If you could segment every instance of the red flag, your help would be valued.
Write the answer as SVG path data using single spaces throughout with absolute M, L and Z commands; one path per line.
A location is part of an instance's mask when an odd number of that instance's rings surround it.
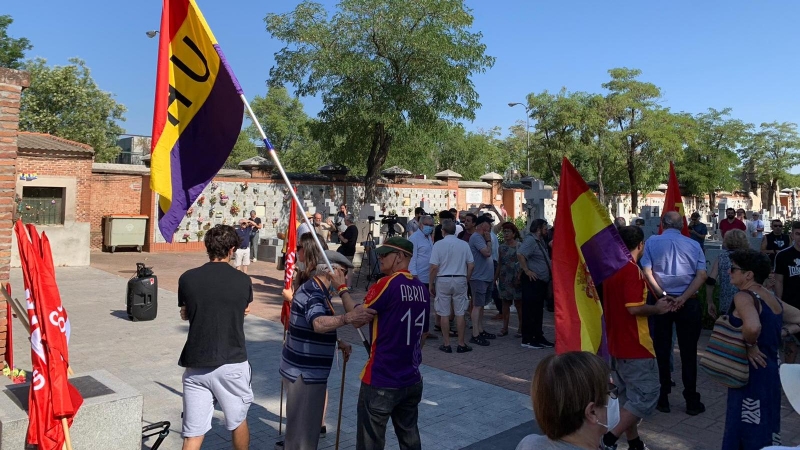
M 688 225 L 678 182 L 672 161 L 670 161 L 670 168 L 668 186 L 665 198 L 664 206 L 661 217 L 663 218 L 667 211 L 676 211 L 681 215 L 683 222 L 682 235 L 689 237 L 689 232 Z M 659 235 L 663 232 L 662 226 L 660 222 L 659 227 Z
M 287 242 L 285 258 L 285 276 L 284 289 L 291 289 L 296 259 L 297 236 L 295 224 L 296 210 L 296 203 L 291 201 L 287 235 Z M 286 330 L 289 324 L 290 310 L 290 302 L 283 301 L 281 312 L 281 322 Z
M 40 240 L 35 228 L 29 224 L 30 240 L 20 220 L 15 226 L 25 287 L 28 313 L 31 325 L 32 371 L 31 389 L 29 395 L 29 424 L 27 442 L 38 445 L 40 449 L 60 449 L 65 441 L 61 418 L 67 418 L 70 425 L 83 400 L 79 392 L 67 381 L 68 355 L 67 349 L 68 331 L 68 319 L 62 305 L 55 279 L 49 242 L 46 235 Z
M 13 353 L 13 334 L 12 330 L 13 320 L 13 315 L 12 308 L 10 302 L 7 302 L 6 313 L 7 313 L 6 344 L 6 348 L 4 356 L 4 359 L 11 370 L 15 369 L 14 368 Z M 9 297 L 11 297 L 11 287 L 9 282 L 6 286 Z

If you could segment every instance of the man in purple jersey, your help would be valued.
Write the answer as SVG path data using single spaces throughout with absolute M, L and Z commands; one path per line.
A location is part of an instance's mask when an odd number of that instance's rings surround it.
M 392 237 L 376 250 L 380 263 L 381 271 L 386 275 L 370 288 L 364 300 L 364 306 L 377 312 L 370 325 L 372 340 L 370 356 L 361 374 L 362 383 L 357 406 L 357 450 L 377 450 L 384 449 L 386 426 L 391 417 L 400 448 L 411 450 L 422 449 L 418 426 L 418 406 L 422 397 L 423 385 L 419 367 L 422 358 L 421 350 L 429 329 L 430 305 L 430 294 L 426 286 L 407 271 L 414 248 L 413 243 L 404 238 Z

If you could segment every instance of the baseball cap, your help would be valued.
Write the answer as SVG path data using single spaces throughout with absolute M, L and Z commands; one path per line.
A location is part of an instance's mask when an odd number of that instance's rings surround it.
M 412 242 L 404 238 L 400 237 L 391 237 L 385 241 L 383 245 L 382 245 L 375 250 L 378 255 L 385 255 L 390 253 L 400 251 L 412 255 L 414 246 Z
M 325 250 L 325 254 L 331 264 L 336 264 L 345 267 L 350 268 L 354 267 L 353 263 L 348 260 L 344 255 L 333 250 Z
M 490 216 L 482 215 L 477 218 L 476 225 L 479 225 L 483 223 L 491 223 L 494 221 L 492 217 Z

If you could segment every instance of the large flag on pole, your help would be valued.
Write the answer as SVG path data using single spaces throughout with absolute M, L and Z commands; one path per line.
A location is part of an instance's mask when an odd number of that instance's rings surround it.
M 675 171 L 673 162 L 671 160 L 670 163 L 668 186 L 665 197 L 664 207 L 661 215 L 662 219 L 665 213 L 669 211 L 677 211 L 681 215 L 683 223 L 681 234 L 687 237 L 690 236 L 682 197 L 680 191 L 679 185 Z M 659 235 L 663 232 L 661 221 L 659 224 Z
M 170 243 L 187 210 L 225 163 L 238 137 L 243 120 L 244 106 L 240 97 L 242 90 L 209 27 L 194 0 L 164 0 L 161 21 L 151 151 L 151 187 L 158 195 L 158 223 L 162 236 Z
M 287 244 L 285 258 L 285 278 L 284 289 L 291 289 L 296 260 L 297 234 L 296 232 L 295 219 L 297 215 L 295 202 L 291 202 L 287 234 Z M 284 301 L 282 305 L 281 314 L 281 322 L 287 330 L 289 323 L 290 311 L 291 303 Z
M 40 449 L 60 449 L 66 440 L 61 420 L 65 417 L 70 425 L 83 400 L 79 392 L 67 381 L 67 371 L 69 366 L 67 349 L 69 330 L 67 315 L 61 302 L 56 283 L 49 243 L 46 236 L 40 239 L 34 226 L 29 225 L 30 239 L 22 222 L 18 221 L 15 226 L 26 295 L 28 314 L 31 325 L 32 370 L 29 397 L 29 425 L 26 442 L 38 445 Z
M 568 159 L 563 158 L 557 202 L 557 212 L 554 224 L 553 256 L 552 267 L 554 288 L 556 333 L 556 352 L 581 351 L 598 352 L 604 339 L 603 310 L 595 287 L 626 264 L 632 258 L 608 215 L 586 183 Z

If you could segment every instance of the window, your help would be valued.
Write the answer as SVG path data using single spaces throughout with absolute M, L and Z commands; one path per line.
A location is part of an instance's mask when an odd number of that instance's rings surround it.
M 38 225 L 64 225 L 64 188 L 50 187 L 23 187 L 23 193 L 17 204 L 17 216 L 25 223 L 30 223 Z

